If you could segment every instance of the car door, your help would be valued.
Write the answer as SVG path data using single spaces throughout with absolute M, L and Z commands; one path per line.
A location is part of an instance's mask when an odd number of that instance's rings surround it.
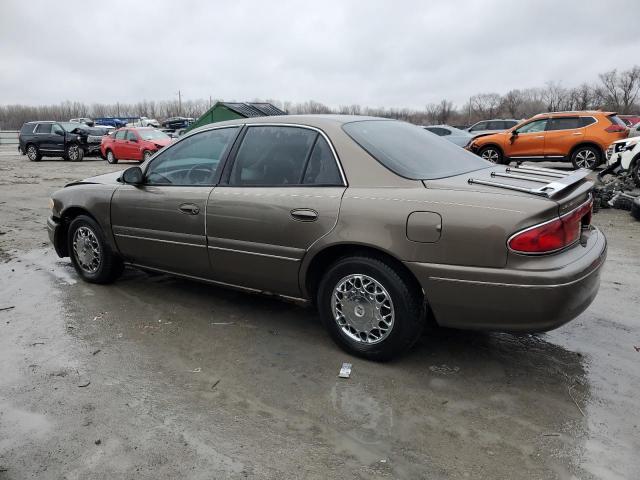
M 111 212 L 111 221 L 117 247 L 127 261 L 140 265 L 166 271 L 209 279 L 211 273 L 206 239 L 205 214 L 209 195 L 219 176 L 222 162 L 240 127 L 207 130 L 184 138 L 155 157 L 144 169 L 144 182 L 140 185 L 124 185 L 118 188 L 112 197 Z
M 213 190 L 207 206 L 207 232 L 210 258 L 214 279 L 222 282 L 295 297 L 300 295 L 298 276 L 301 261 L 310 246 L 333 229 L 337 221 L 341 200 L 346 184 L 333 148 L 325 134 L 311 127 L 274 125 L 251 125 L 246 128 L 232 161 L 226 169 L 220 185 Z
M 60 124 L 54 123 L 52 127 L 51 135 L 52 149 L 59 152 L 65 152 L 65 142 L 66 132 L 64 128 Z
M 135 131 L 129 128 L 126 133 L 122 148 L 125 152 L 123 158 L 131 160 L 142 160 L 142 155 L 140 149 L 140 144 L 141 140 Z
M 549 119 L 546 129 L 545 136 L 545 140 L 544 155 L 548 157 L 563 157 L 568 155 L 573 146 L 577 145 L 585 137 L 584 128 L 580 127 L 580 120 L 578 116 L 572 116 L 570 117 L 558 117 Z
M 39 150 L 46 153 L 49 153 L 57 151 L 54 141 L 52 131 L 52 123 L 39 123 L 36 127 L 34 131 L 34 140 L 37 145 Z
M 125 144 L 127 131 L 126 129 L 121 129 L 117 131 L 116 130 L 113 142 L 111 147 L 113 151 L 114 156 L 118 159 L 127 159 L 126 154 L 126 148 Z
M 506 143 L 505 153 L 511 158 L 524 157 L 541 157 L 544 155 L 545 135 L 545 130 L 548 119 L 544 118 L 531 121 L 514 131 Z

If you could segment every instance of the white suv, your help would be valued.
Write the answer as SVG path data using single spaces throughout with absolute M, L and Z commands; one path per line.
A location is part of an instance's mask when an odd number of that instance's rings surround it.
M 622 173 L 626 172 L 630 173 L 636 186 L 640 187 L 640 136 L 634 136 L 613 142 L 606 151 L 607 165 L 606 169 L 601 172 L 601 175 L 612 172 L 617 173 Z

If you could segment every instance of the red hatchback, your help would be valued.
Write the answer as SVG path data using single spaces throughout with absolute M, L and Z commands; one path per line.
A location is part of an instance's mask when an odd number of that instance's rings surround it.
M 113 132 L 107 136 L 103 137 L 100 149 L 103 156 L 110 163 L 114 164 L 121 160 L 131 160 L 144 161 L 160 149 L 172 142 L 172 139 L 165 133 L 153 128 L 138 127 L 140 128 L 122 128 Z

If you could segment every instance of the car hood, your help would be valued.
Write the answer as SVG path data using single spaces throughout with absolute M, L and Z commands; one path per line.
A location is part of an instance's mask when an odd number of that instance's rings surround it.
M 123 171 L 119 171 L 96 176 L 87 178 L 82 180 L 75 181 L 65 185 L 67 187 L 76 185 L 91 184 L 99 184 L 114 185 L 119 184 L 118 180 L 121 176 Z

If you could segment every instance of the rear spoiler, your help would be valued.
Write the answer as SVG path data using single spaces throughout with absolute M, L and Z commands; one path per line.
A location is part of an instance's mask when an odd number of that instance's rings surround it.
M 471 178 L 467 179 L 469 184 L 478 184 L 500 188 L 524 192 L 549 198 L 553 197 L 567 188 L 581 181 L 591 173 L 589 169 L 581 169 L 565 172 L 560 170 L 527 166 L 517 166 L 513 167 L 506 167 L 505 172 L 492 172 L 490 177 L 510 178 L 512 179 L 543 183 L 544 185 L 538 188 L 528 188 L 524 186 Z

